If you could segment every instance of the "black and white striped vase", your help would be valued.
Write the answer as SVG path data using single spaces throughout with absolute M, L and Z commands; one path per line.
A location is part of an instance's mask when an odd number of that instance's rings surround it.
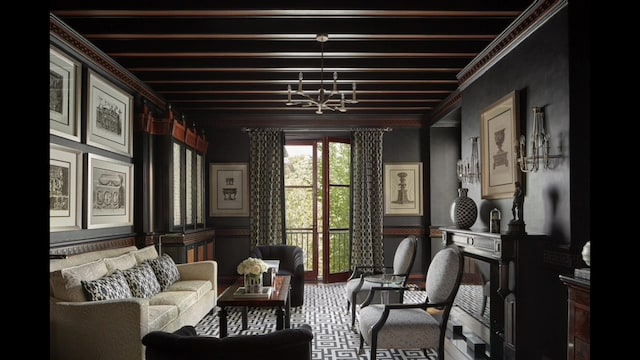
M 467 188 L 458 188 L 458 196 L 452 204 L 450 212 L 451 219 L 458 229 L 468 229 L 475 223 L 477 216 L 477 207 L 474 201 L 467 196 L 468 190 Z

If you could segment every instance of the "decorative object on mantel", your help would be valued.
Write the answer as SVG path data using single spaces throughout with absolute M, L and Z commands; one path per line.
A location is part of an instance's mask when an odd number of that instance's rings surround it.
M 512 211 L 513 219 L 509 222 L 508 227 L 508 234 L 526 234 L 525 229 L 525 224 L 523 219 L 524 201 L 524 193 L 521 186 L 520 182 L 515 182 L 515 190 L 513 200 Z
M 495 208 L 491 210 L 490 215 L 490 233 L 500 233 L 500 229 L 501 213 L 499 209 Z
M 539 168 L 539 162 L 542 161 L 543 169 L 552 169 L 549 159 L 556 159 L 561 158 L 561 155 L 550 155 L 550 136 L 547 132 L 545 126 L 543 107 L 533 107 L 533 122 L 529 142 L 531 146 L 531 150 L 528 157 L 526 154 L 526 145 L 527 141 L 525 136 L 521 134 L 519 141 L 519 155 L 517 159 L 521 172 L 536 172 Z
M 263 275 L 270 267 L 261 259 L 249 257 L 241 262 L 237 267 L 237 273 L 244 276 L 244 288 L 246 293 L 262 293 L 263 289 Z
M 458 196 L 452 204 L 450 211 L 451 219 L 458 229 L 468 229 L 475 223 L 477 216 L 477 207 L 474 201 L 467 196 L 468 190 L 467 188 L 458 188 Z
M 457 176 L 460 182 L 472 184 L 480 181 L 480 165 L 478 151 L 478 137 L 470 137 L 471 143 L 471 157 L 466 159 L 459 159 L 457 162 Z
M 303 73 L 299 73 L 298 89 L 293 93 L 303 98 L 300 100 L 292 100 L 292 90 L 291 85 L 288 85 L 288 98 L 285 105 L 289 106 L 300 105 L 303 107 L 316 107 L 316 114 L 323 114 L 323 110 L 327 110 L 343 112 L 347 111 L 345 104 L 357 104 L 356 93 L 356 82 L 352 83 L 351 99 L 345 99 L 345 93 L 338 90 L 337 80 L 338 76 L 337 72 L 333 72 L 333 86 L 330 92 L 323 87 L 324 63 L 324 44 L 329 38 L 328 34 L 324 33 L 316 35 L 316 41 L 320 42 L 321 46 L 320 77 L 320 87 L 317 92 L 317 96 L 312 96 L 304 92 L 302 87 Z M 339 95 L 341 99 L 333 98 L 334 95 Z
M 574 271 L 575 278 L 576 277 L 585 279 L 590 280 L 590 241 L 588 241 L 583 247 L 582 251 L 581 252 L 582 258 L 585 263 L 587 266 L 587 268 L 576 268 Z

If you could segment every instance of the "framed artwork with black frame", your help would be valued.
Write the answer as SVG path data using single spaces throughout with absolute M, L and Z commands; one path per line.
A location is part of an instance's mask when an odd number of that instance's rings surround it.
M 87 136 L 86 138 L 87 144 L 120 154 L 132 157 L 133 153 L 132 138 L 132 111 L 133 97 L 106 80 L 93 71 L 89 71 L 87 102 Z
M 133 225 L 133 198 L 134 193 L 133 186 L 134 164 L 121 161 L 93 154 L 87 154 L 87 161 L 87 209 L 86 213 L 87 219 L 87 229 Z
M 50 232 L 78 230 L 81 229 L 82 213 L 82 178 L 83 174 L 82 153 L 81 151 L 50 143 L 49 187 L 50 195 Z
M 81 75 L 81 64 L 67 56 L 62 52 L 54 48 L 50 47 L 50 90 L 49 94 L 50 120 L 50 133 L 54 135 L 63 137 L 80 143 L 80 123 L 79 119 L 80 109 Z

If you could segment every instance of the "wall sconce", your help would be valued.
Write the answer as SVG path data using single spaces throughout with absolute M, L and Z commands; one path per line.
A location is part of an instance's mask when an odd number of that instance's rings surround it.
M 469 183 L 474 183 L 480 181 L 480 168 L 478 152 L 478 137 L 471 137 L 471 155 L 470 159 L 458 160 L 456 170 L 459 181 Z
M 536 172 L 539 168 L 539 166 L 541 160 L 545 170 L 551 168 L 549 159 L 561 158 L 561 155 L 550 155 L 550 135 L 546 133 L 543 108 L 539 107 L 532 107 L 534 116 L 531 135 L 530 136 L 531 151 L 528 157 L 526 154 L 526 137 L 521 134 L 519 141 L 519 155 L 517 160 L 521 171 L 524 172 Z

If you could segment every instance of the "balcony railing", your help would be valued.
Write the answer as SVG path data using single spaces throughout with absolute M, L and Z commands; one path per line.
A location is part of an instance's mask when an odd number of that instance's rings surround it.
M 329 246 L 330 250 L 329 267 L 331 273 L 337 273 L 344 272 L 349 270 L 350 256 L 350 237 L 349 230 L 330 230 L 330 242 Z M 305 271 L 313 271 L 313 229 L 286 229 L 286 238 L 287 244 L 299 246 L 303 249 L 305 269 Z M 319 259 L 318 263 L 322 265 L 323 243 L 321 233 L 318 233 L 318 251 Z M 321 276 L 322 269 L 318 269 L 319 276 Z

